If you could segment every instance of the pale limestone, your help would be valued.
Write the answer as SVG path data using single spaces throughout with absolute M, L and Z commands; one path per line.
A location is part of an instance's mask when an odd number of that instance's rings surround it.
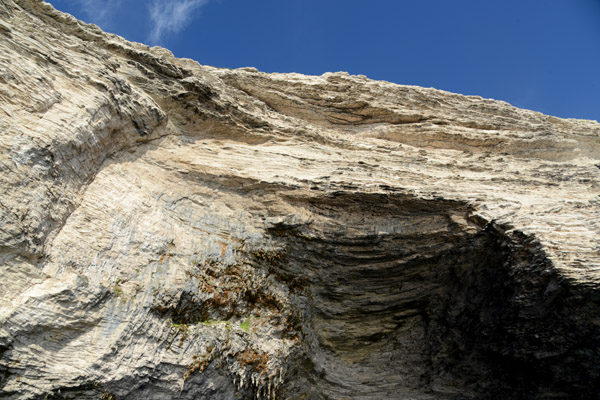
M 402 349 L 424 336 L 416 319 L 400 327 L 383 318 L 380 325 L 348 323 L 335 334 L 336 324 L 316 316 L 305 323 L 313 328 L 284 327 L 306 295 L 298 294 L 269 266 L 296 272 L 302 255 L 290 249 L 288 267 L 270 259 L 288 250 L 271 230 L 298 229 L 300 241 L 333 236 L 351 240 L 426 234 L 467 238 L 492 226 L 511 242 L 520 232 L 540 245 L 536 251 L 563 282 L 596 290 L 600 281 L 600 123 L 558 118 L 513 107 L 505 102 L 377 81 L 341 72 L 314 76 L 262 73 L 253 68 L 221 69 L 174 57 L 169 51 L 123 40 L 54 10 L 50 5 L 32 0 L 3 0 L 0 4 L 0 183 L 3 195 L 0 201 L 0 392 L 6 398 L 43 398 L 73 390 L 77 399 L 113 394 L 118 398 L 232 398 L 238 390 L 241 397 L 291 397 L 296 357 L 307 342 L 335 350 L 310 356 L 336 383 L 353 376 L 350 365 L 378 366 L 379 352 L 369 346 L 341 351 L 335 337 L 347 337 L 347 343 L 371 330 L 373 334 L 397 330 Z M 366 387 L 334 389 L 318 382 L 319 396 L 369 398 L 395 395 L 401 398 L 476 398 L 479 389 L 468 386 L 454 393 L 449 375 L 416 384 L 410 369 L 421 370 L 421 352 L 394 367 L 398 382 L 378 393 Z M 379 207 L 359 218 L 350 209 L 360 195 L 424 205 L 404 207 L 383 216 Z M 192 321 L 199 311 L 189 311 L 183 324 L 176 322 L 184 293 L 192 293 L 195 304 L 207 304 L 207 320 Z M 255 305 L 242 298 L 247 288 L 263 288 Z M 343 204 L 325 205 L 337 193 L 349 195 L 347 214 Z M 237 301 L 231 314 L 211 290 Z M 244 363 L 244 357 L 265 354 L 267 362 Z M 192 369 L 197 360 L 206 360 L 205 368 Z

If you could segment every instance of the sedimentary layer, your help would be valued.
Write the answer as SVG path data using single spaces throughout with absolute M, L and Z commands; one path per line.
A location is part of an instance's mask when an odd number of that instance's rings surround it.
M 600 124 L 592 121 L 561 119 L 514 107 L 504 102 L 379 81 L 340 72 L 314 76 L 262 73 L 253 68 L 221 69 L 174 57 L 168 50 L 125 41 L 34 0 L 0 1 L 0 397 L 8 399 L 199 399 L 265 398 L 442 399 L 588 399 L 600 396 L 600 247 Z

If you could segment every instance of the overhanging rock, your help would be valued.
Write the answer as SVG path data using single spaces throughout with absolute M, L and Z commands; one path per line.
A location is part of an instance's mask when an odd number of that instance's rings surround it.
M 316 76 L 262 73 L 250 68 L 235 70 L 214 68 L 174 57 L 167 50 L 124 41 L 35 0 L 2 0 L 0 12 L 0 396 L 8 399 L 327 398 L 384 399 L 591 399 L 600 396 L 600 247 L 600 124 L 591 121 L 559 119 L 487 99 L 333 73 Z

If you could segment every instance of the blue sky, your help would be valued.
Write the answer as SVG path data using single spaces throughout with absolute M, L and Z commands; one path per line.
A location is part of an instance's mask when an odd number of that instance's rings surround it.
M 55 7 L 131 40 L 166 47 L 177 56 L 195 59 L 202 64 L 231 68 L 253 66 L 264 72 L 296 72 L 319 75 L 328 71 L 345 71 L 391 82 L 437 88 L 454 92 L 504 100 L 516 106 L 562 117 L 600 120 L 600 0 L 362 0 L 49 0 Z

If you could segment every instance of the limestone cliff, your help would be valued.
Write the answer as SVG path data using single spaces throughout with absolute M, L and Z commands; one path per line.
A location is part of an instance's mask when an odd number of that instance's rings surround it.
M 519 109 L 503 102 L 410 86 L 403 86 L 340 73 L 311 76 L 213 68 L 100 31 L 35 0 L 0 0 L 0 397 L 7 399 L 318 399 L 591 399 L 600 397 L 600 124 L 591 121 L 567 120 Z

